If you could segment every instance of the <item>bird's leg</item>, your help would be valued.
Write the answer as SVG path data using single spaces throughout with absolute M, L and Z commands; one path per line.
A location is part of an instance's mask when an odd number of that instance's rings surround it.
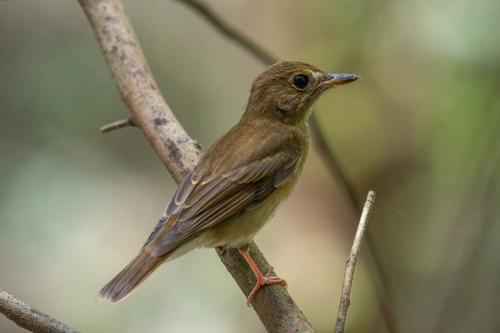
M 286 280 L 276 276 L 271 276 L 273 270 L 273 266 L 269 266 L 267 273 L 264 275 L 254 261 L 250 254 L 250 250 L 248 246 L 242 249 L 239 249 L 239 252 L 245 260 L 253 272 L 256 279 L 256 283 L 253 289 L 248 296 L 247 301 L 247 305 L 251 306 L 254 298 L 258 290 L 262 287 L 267 285 L 282 284 L 286 289 L 287 285 Z

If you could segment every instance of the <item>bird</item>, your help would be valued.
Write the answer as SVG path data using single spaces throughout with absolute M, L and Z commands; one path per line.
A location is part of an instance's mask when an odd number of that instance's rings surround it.
M 211 247 L 224 249 L 237 248 L 255 275 L 256 284 L 246 300 L 250 306 L 259 289 L 267 285 L 280 284 L 286 286 L 286 281 L 278 276 L 271 276 L 271 270 L 264 274 L 254 262 L 249 252 L 248 244 L 262 227 L 270 220 L 279 205 L 292 191 L 302 171 L 310 143 L 308 120 L 314 103 L 322 93 L 332 88 L 357 80 L 359 75 L 347 73 L 325 72 L 314 66 L 302 62 L 290 61 L 281 61 L 270 66 L 253 81 L 245 110 L 238 123 L 212 145 L 193 169 L 183 178 L 160 220 L 135 258 L 99 292 L 100 297 L 111 302 L 118 302 L 135 290 L 149 275 L 163 263 L 168 262 L 196 248 Z

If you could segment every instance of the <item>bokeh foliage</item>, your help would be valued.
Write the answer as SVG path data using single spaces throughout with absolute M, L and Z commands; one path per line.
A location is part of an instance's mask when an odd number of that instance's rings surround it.
M 369 188 L 376 190 L 379 196 L 370 226 L 391 287 L 384 294 L 401 332 L 497 332 L 500 328 L 497 310 L 500 306 L 500 170 L 500 31 L 497 23 L 500 13 L 498 0 L 385 1 L 349 0 L 331 1 L 208 1 L 218 12 L 282 59 L 307 61 L 325 69 L 358 72 L 364 79 L 323 96 L 316 109 L 329 141 L 361 200 Z M 260 332 L 264 329 L 212 251 L 197 251 L 160 269 L 130 299 L 113 307 L 96 300 L 98 289 L 136 253 L 173 191 L 174 184 L 137 129 L 125 129 L 105 136 L 98 133 L 99 126 L 127 115 L 89 26 L 76 1 L 0 1 L 0 241 L 0 287 L 82 331 L 95 332 Z M 257 60 L 226 40 L 186 7 L 172 0 L 140 2 L 128 0 L 125 4 L 166 100 L 192 136 L 207 147 L 241 116 L 252 79 L 263 69 Z M 296 192 L 256 240 L 281 276 L 288 278 L 290 292 L 320 332 L 328 332 L 333 326 L 345 261 L 354 231 L 353 217 L 317 155 L 312 153 Z M 347 330 L 354 332 L 385 332 L 375 297 L 375 282 L 362 259 L 358 266 Z M 21 331 L 6 319 L 0 317 L 0 332 Z

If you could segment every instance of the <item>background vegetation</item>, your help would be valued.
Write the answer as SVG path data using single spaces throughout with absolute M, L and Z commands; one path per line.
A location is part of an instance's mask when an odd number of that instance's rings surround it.
M 385 297 L 401 332 L 495 332 L 499 331 L 500 231 L 500 128 L 500 31 L 496 28 L 500 5 L 497 0 L 387 1 L 237 1 L 207 1 L 215 10 L 282 59 L 301 60 L 326 69 L 358 72 L 364 79 L 325 95 L 317 106 L 321 124 L 361 199 L 371 187 L 379 195 L 370 225 L 388 279 Z M 131 128 L 100 136 L 98 129 L 102 124 L 124 117 L 125 111 L 85 16 L 75 1 L 0 1 L 0 234 L 0 287 L 72 326 L 87 332 L 260 332 L 264 329 L 213 251 L 199 250 L 162 268 L 129 299 L 113 307 L 96 299 L 97 291 L 136 253 L 174 190 L 174 184 L 138 130 Z M 253 57 L 223 38 L 194 13 L 176 1 L 124 2 L 165 98 L 190 134 L 206 147 L 238 120 L 243 110 L 252 79 L 264 69 Z M 345 263 L 354 231 L 351 214 L 317 154 L 312 152 L 297 190 L 256 240 L 278 273 L 289 281 L 289 291 L 319 331 L 328 332 L 333 326 Z M 386 331 L 376 302 L 376 282 L 361 259 L 356 276 L 347 329 L 351 332 Z M 21 329 L 2 317 L 0 332 L 17 332 Z

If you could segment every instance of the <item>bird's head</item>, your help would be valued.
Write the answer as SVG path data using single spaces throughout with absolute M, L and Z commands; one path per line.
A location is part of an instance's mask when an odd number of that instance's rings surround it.
M 251 90 L 245 116 L 262 116 L 293 124 L 298 124 L 306 120 L 309 114 L 309 110 L 313 104 L 323 92 L 331 88 L 357 80 L 359 77 L 355 74 L 345 74 L 330 72 L 325 72 L 313 66 L 299 62 L 292 62 L 282 61 L 271 66 L 254 80 Z

